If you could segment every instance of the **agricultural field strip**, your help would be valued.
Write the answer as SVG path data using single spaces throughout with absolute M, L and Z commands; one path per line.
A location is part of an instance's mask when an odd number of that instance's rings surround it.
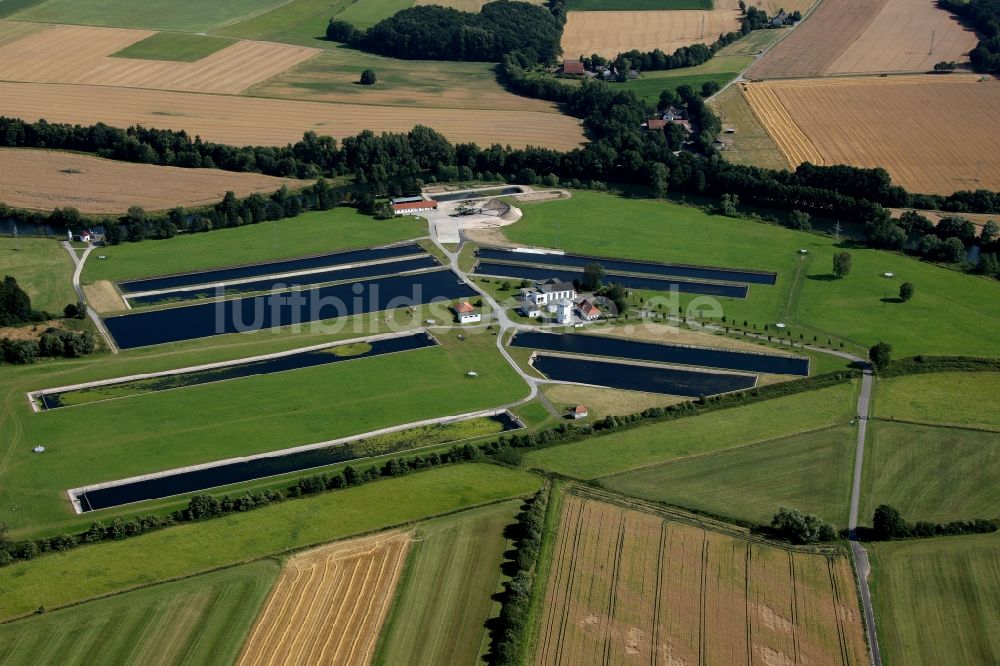
M 215 282 L 209 282 L 170 288 L 141 291 L 131 291 L 123 293 L 123 298 L 127 300 L 135 298 L 159 295 L 164 295 L 183 291 L 210 288 L 236 286 L 253 282 L 262 278 L 275 280 L 313 275 L 318 273 L 394 263 L 427 255 L 426 251 L 415 252 L 409 255 L 366 261 L 355 262 L 325 266 L 289 272 L 282 272 Z
M 188 288 L 165 290 L 152 294 L 139 295 L 133 294 L 124 297 L 128 309 L 138 308 L 149 309 L 184 305 L 193 302 L 216 302 L 249 296 L 280 292 L 294 292 L 385 277 L 416 275 L 440 269 L 441 265 L 435 257 L 426 254 L 391 262 L 387 261 L 372 262 L 353 266 L 340 266 L 330 269 L 311 271 L 299 274 L 298 279 L 281 276 L 269 276 L 232 284 L 223 283 L 206 285 L 200 288 Z
M 560 44 L 566 58 L 573 58 L 596 53 L 609 58 L 633 49 L 648 51 L 658 48 L 669 54 L 678 48 L 700 43 L 709 43 L 715 41 L 719 34 L 739 30 L 739 10 L 731 9 L 716 10 L 611 11 L 569 11 Z
M 379 534 L 343 543 L 336 543 L 293 556 L 286 564 L 246 642 L 237 665 L 248 666 L 276 663 L 323 663 L 364 664 L 370 659 L 382 624 L 388 612 L 410 545 L 412 533 L 399 531 Z
M 549 583 L 547 619 L 538 656 L 538 663 L 585 663 L 587 654 L 593 663 L 608 663 L 614 647 L 628 655 L 664 653 L 670 659 L 705 661 L 706 651 L 715 652 L 714 643 L 731 628 L 730 644 L 720 644 L 744 655 L 740 658 L 730 652 L 724 663 L 748 660 L 754 652 L 767 663 L 783 663 L 781 646 L 810 663 L 867 664 L 856 611 L 850 603 L 843 579 L 852 577 L 842 548 L 799 548 L 764 541 L 732 526 L 701 520 L 685 514 L 605 492 L 573 486 L 567 493 L 557 545 L 557 564 Z M 691 584 L 692 573 L 683 568 L 664 578 L 664 562 L 676 570 L 677 559 L 673 550 L 693 527 L 702 532 L 703 544 L 686 549 L 693 558 L 725 557 L 720 539 L 735 538 L 746 545 L 733 551 L 743 562 L 733 562 L 733 575 L 746 580 L 737 587 L 745 596 L 745 610 L 715 608 L 706 590 L 725 582 L 706 577 L 708 566 L 701 566 L 700 583 Z M 760 587 L 761 580 L 748 575 L 761 567 L 760 555 L 770 560 L 782 552 L 788 562 L 778 568 L 790 576 L 790 595 L 780 604 L 770 598 L 777 590 Z M 683 603 L 685 595 L 701 607 L 699 627 L 694 626 L 692 609 L 676 609 L 676 619 L 688 618 L 686 633 L 678 626 L 661 626 L 661 618 L 670 623 L 671 608 Z M 596 517 L 608 542 L 602 548 L 600 534 L 584 525 L 586 516 Z M 821 585 L 809 595 L 809 586 L 798 586 L 797 563 L 801 573 Z M 638 610 L 635 596 L 653 588 L 657 593 Z M 650 530 L 659 533 L 659 549 L 649 546 Z M 836 612 L 815 615 L 832 601 Z M 587 583 L 586 565 L 597 567 Z M 830 637 L 831 628 L 820 626 L 819 619 L 837 627 Z M 825 602 L 812 598 L 816 593 L 829 596 Z M 838 658 L 828 659 L 832 642 Z M 686 526 L 680 530 L 668 528 L 672 522 Z M 707 633 L 706 622 L 711 622 L 714 631 Z M 617 531 L 608 522 L 618 522 Z M 654 517 L 663 521 L 658 528 Z
M 197 471 L 268 458 L 279 457 L 297 453 L 341 446 L 369 438 L 430 425 L 458 423 L 484 417 L 490 417 L 506 414 L 515 422 L 520 423 L 519 419 L 508 411 L 510 407 L 527 402 L 527 397 L 509 406 L 490 408 L 462 414 L 431 418 L 387 427 L 363 433 L 346 436 L 336 439 L 251 455 L 220 460 L 147 474 L 70 489 L 66 491 L 74 508 L 75 513 L 80 514 L 88 512 L 81 506 L 81 497 L 88 492 Z M 426 447 L 418 447 L 408 450 L 412 452 L 440 445 L 433 444 Z M 354 459 L 362 462 L 368 457 Z
M 282 358 L 310 352 L 319 351 L 340 347 L 420 335 L 425 335 L 433 340 L 433 336 L 427 329 L 421 327 L 405 331 L 379 334 L 297 348 L 285 351 L 194 366 L 158 372 L 138 374 L 102 380 L 97 380 L 78 384 L 33 391 L 26 394 L 34 412 L 42 411 L 36 402 L 45 396 L 101 387 L 105 387 L 138 381 L 175 376 L 204 371 L 214 370 Z
M 241 41 L 192 63 L 172 61 L 154 61 L 109 57 L 115 53 L 156 33 L 145 30 L 58 25 L 25 36 L 0 48 L 0 81 L 57 84 L 73 84 L 228 94 L 235 95 L 249 87 L 320 53 L 321 49 L 266 42 Z

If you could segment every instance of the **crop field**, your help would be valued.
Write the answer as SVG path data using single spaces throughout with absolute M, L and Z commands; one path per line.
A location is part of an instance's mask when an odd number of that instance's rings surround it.
M 0 271 L 5 275 L 10 275 L 17 279 L 19 286 L 27 292 L 32 301 L 33 308 L 60 314 L 67 303 L 76 303 L 77 297 L 72 287 L 73 264 L 69 255 L 55 240 L 34 238 L 0 238 Z
M 138 60 L 126 57 L 110 57 L 156 33 L 140 30 L 79 26 L 54 26 L 0 47 L 0 79 L 11 82 L 76 84 L 168 90 L 235 94 L 318 53 L 317 49 L 275 43 L 240 41 L 194 62 L 176 62 L 160 60 Z
M 740 446 L 793 435 L 808 430 L 845 424 L 852 418 L 854 389 L 851 383 L 770 400 L 755 404 L 722 410 L 587 439 L 583 441 L 531 451 L 524 456 L 524 466 L 540 468 L 581 479 L 601 478 L 618 473 Z
M 601 664 L 664 659 L 665 663 L 868 664 L 867 653 L 851 567 L 841 550 L 813 551 L 772 546 L 767 542 L 747 539 L 742 531 L 717 531 L 683 516 L 660 515 L 576 495 L 570 490 L 564 500 L 536 658 L 536 664 Z
M 733 128 L 735 132 L 727 136 L 724 154 L 726 161 L 737 164 L 752 165 L 781 170 L 789 168 L 789 163 L 772 137 L 754 114 L 739 86 L 733 85 L 711 100 L 709 104 L 719 117 L 724 127 Z
M 639 498 L 764 524 L 768 524 L 780 507 L 789 507 L 816 514 L 840 527 L 846 526 L 857 430 L 850 426 L 841 426 L 746 446 L 696 456 L 601 479 L 601 485 L 611 490 Z
M 389 608 L 410 542 L 410 534 L 406 532 L 389 532 L 344 542 L 338 542 L 296 555 L 287 561 L 236 662 L 240 666 L 255 666 L 280 662 L 293 663 L 368 664 L 380 630 Z
M 0 569 L 0 618 L 5 620 L 31 613 L 42 604 L 48 609 L 102 595 L 273 555 L 297 548 L 309 547 L 491 502 L 526 496 L 541 488 L 541 477 L 525 472 L 493 465 L 472 463 L 424 471 L 399 478 L 383 480 L 357 487 L 267 506 L 251 512 L 234 514 L 215 520 L 185 524 L 134 538 L 89 546 Z
M 514 523 L 520 501 L 497 504 L 418 524 L 414 532 L 409 557 L 389 617 L 386 622 L 372 663 L 392 665 L 411 664 L 475 664 L 486 632 L 486 623 L 493 609 L 493 595 L 497 589 L 508 541 L 504 534 L 505 528 Z
M 937 62 L 946 61 L 967 62 L 969 52 L 977 46 L 978 39 L 974 31 L 962 25 L 954 15 L 940 8 L 934 0 L 889 0 L 866 30 L 852 42 L 845 52 L 828 66 L 825 74 L 900 72 L 929 72 Z
M 131 206 L 139 206 L 151 211 L 163 210 L 177 206 L 199 206 L 212 204 L 221 200 L 226 191 L 232 191 L 240 198 L 255 192 L 270 193 L 285 185 L 294 190 L 307 185 L 306 181 L 247 173 L 239 173 L 214 169 L 194 169 L 130 163 L 104 159 L 89 155 L 59 151 L 0 148 L 0 187 L 3 191 L 3 202 L 11 206 L 33 210 L 49 211 L 56 207 L 73 207 L 85 214 L 123 213 Z M 122 189 L 121 184 L 127 181 L 130 187 Z
M 977 373 L 950 372 L 915 375 L 881 379 L 877 383 L 873 414 L 879 418 L 892 419 L 929 424 L 954 425 L 987 430 L 1000 431 L 1000 374 L 987 372 Z M 965 395 L 970 399 L 957 399 Z
M 850 46 L 866 31 L 890 0 L 841 0 L 837 2 L 820 2 L 807 18 L 776 46 L 750 68 L 746 76 L 749 79 L 770 79 L 774 78 L 820 76 L 847 51 Z M 922 3 L 928 0 L 917 0 Z
M 138 41 L 111 55 L 111 57 L 145 60 L 160 60 L 190 62 L 195 62 L 233 44 L 234 40 L 210 35 L 174 32 L 158 32 Z
M 1000 136 L 979 130 L 1000 123 L 1000 81 L 978 82 L 974 75 L 944 77 L 858 78 L 752 83 L 744 88 L 747 100 L 793 166 L 805 160 L 819 165 L 838 164 L 886 168 L 895 182 L 914 192 L 947 194 L 962 189 L 1000 189 Z M 939 119 L 957 106 L 966 110 L 951 122 L 942 124 Z M 907 122 L 899 123 L 899 109 L 920 109 L 907 116 Z
M 493 0 L 443 0 L 439 1 L 429 0 L 417 0 L 414 4 L 416 6 L 437 4 L 437 5 L 455 8 L 461 11 L 472 12 L 479 12 L 482 6 Z M 531 4 L 544 5 L 544 0 L 526 0 Z
M 568 0 L 567 9 L 571 11 L 629 11 L 668 10 L 672 11 L 685 10 L 711 10 L 714 4 L 712 0 Z
M 899 664 L 994 664 L 1000 662 L 1000 534 L 988 534 L 867 544 L 872 566 L 872 595 L 878 621 L 878 635 L 884 663 Z
M 868 249 L 852 249 L 853 270 L 843 281 L 832 278 L 832 254 L 839 249 L 832 238 L 706 213 L 691 207 L 590 192 L 574 192 L 571 198 L 539 204 L 524 203 L 522 220 L 501 230 L 513 244 L 560 248 L 566 251 L 619 258 L 705 265 L 732 266 L 778 272 L 776 286 L 751 289 L 749 299 L 716 299 L 729 321 L 756 323 L 760 331 L 766 323 L 781 321 L 804 329 L 808 337 L 843 339 L 865 349 L 881 339 L 890 340 L 898 356 L 926 353 L 1000 355 L 1000 341 L 977 333 L 983 326 L 1000 325 L 998 284 L 890 253 Z M 886 303 L 881 299 L 895 295 L 902 281 L 915 283 L 918 295 L 905 304 Z M 887 270 L 896 274 L 893 280 L 881 276 Z M 800 248 L 809 249 L 804 259 L 797 253 Z M 681 297 L 681 306 L 688 307 L 689 299 Z
M 137 664 L 232 663 L 238 655 L 245 637 L 279 570 L 275 561 L 266 560 L 137 590 L 24 619 L 13 623 L 0 625 L 0 659 L 8 666 L 30 666 L 43 663 L 132 663 Z
M 237 145 L 282 145 L 300 140 L 305 130 L 342 138 L 369 129 L 392 132 L 408 131 L 418 124 L 434 127 L 454 143 L 467 142 L 521 146 L 531 145 L 566 150 L 578 147 L 585 137 L 577 119 L 550 112 L 453 109 L 449 108 L 411 108 L 403 112 L 398 107 L 355 104 L 342 104 L 242 97 L 238 96 L 81 85 L 52 85 L 10 82 L 0 84 L 0 114 L 19 117 L 32 122 L 42 118 L 52 122 L 90 124 L 101 122 L 120 127 L 138 124 L 151 127 L 185 130 L 206 140 Z
M 558 107 L 552 103 L 513 94 L 499 85 L 491 63 L 431 61 L 411 61 L 382 57 L 343 47 L 330 49 L 248 89 L 245 94 L 260 97 L 399 107 L 438 107 L 559 113 Z M 373 86 L 358 85 L 358 79 L 363 69 L 372 69 L 377 73 L 378 83 Z
M 1000 488 L 996 483 L 1000 470 L 1000 433 L 983 432 L 957 428 L 937 427 L 877 421 L 872 424 L 865 456 L 860 521 L 868 525 L 876 507 L 881 504 L 889 504 L 899 509 L 908 520 L 938 522 L 964 519 L 1000 517 Z
M 131 0 L 124 2 L 117 0 L 44 0 L 33 4 L 8 17 L 15 20 L 102 26 L 113 26 L 194 32 L 202 32 L 264 12 L 280 4 L 280 0 L 218 0 L 208 3 L 197 0 L 176 0 L 166 3 L 155 0 Z
M 682 10 L 678 11 L 630 11 L 568 12 L 561 43 L 564 54 L 568 59 L 595 53 L 612 58 L 620 53 L 634 49 L 649 51 L 658 48 L 667 53 L 671 53 L 679 47 L 714 41 L 721 32 L 739 30 L 739 12 L 735 10 L 715 10 L 709 11 Z
M 83 282 L 95 282 L 99 280 L 120 281 L 153 276 L 195 272 L 209 269 L 258 263 L 387 244 L 417 237 L 426 233 L 426 222 L 415 218 L 400 218 L 380 222 L 349 207 L 339 207 L 326 211 L 311 211 L 293 218 L 262 224 L 220 229 L 204 234 L 182 234 L 168 240 L 149 240 L 139 243 L 127 243 L 101 249 L 106 259 L 88 258 L 83 276 Z

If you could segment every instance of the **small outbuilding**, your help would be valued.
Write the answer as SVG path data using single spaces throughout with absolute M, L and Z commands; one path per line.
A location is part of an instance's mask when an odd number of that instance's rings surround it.
M 542 309 L 531 299 L 526 297 L 521 299 L 518 308 L 521 313 L 526 317 L 531 318 L 536 318 L 542 316 Z
M 477 312 L 474 306 L 467 301 L 460 301 L 455 305 L 454 309 L 457 319 L 460 324 L 477 323 L 481 321 L 481 313 Z
M 578 305 L 578 310 L 581 317 L 582 318 L 588 321 L 593 321 L 601 317 L 601 312 L 597 306 L 594 303 L 587 299 L 583 299 Z
M 587 417 L 589 413 L 588 408 L 584 405 L 577 405 L 571 409 L 571 415 L 573 419 L 582 419 Z
M 563 299 L 556 304 L 556 318 L 558 323 L 563 324 L 571 324 L 573 321 L 573 314 L 574 306 L 573 302 L 568 299 Z
M 562 74 L 573 75 L 584 75 L 586 70 L 583 63 L 578 60 L 567 60 L 563 62 L 562 69 Z

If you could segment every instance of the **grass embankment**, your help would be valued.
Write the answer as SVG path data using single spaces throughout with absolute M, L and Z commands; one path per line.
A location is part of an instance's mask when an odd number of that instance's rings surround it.
M 1000 486 L 996 481 L 1000 476 L 1000 433 L 883 422 L 871 423 L 869 441 L 866 447 L 863 477 L 861 523 L 870 524 L 874 509 L 881 504 L 889 504 L 897 508 L 910 521 L 946 522 L 951 520 L 1000 517 Z
M 582 479 L 590 479 L 743 445 L 791 435 L 808 430 L 844 424 L 854 415 L 854 383 L 843 384 L 749 405 L 717 410 L 703 415 L 687 417 L 586 439 L 578 442 L 528 452 L 524 457 L 524 466 L 544 469 Z
M 876 388 L 873 414 L 877 417 L 929 424 L 953 425 L 988 430 L 1000 431 L 1000 373 L 988 372 L 970 373 L 956 372 L 902 376 L 879 380 Z
M 24 238 L 0 238 L 0 278 L 9 275 L 16 279 L 20 287 L 26 291 L 31 299 L 33 308 L 61 315 L 63 309 L 67 303 L 76 303 L 77 297 L 72 286 L 73 262 L 69 255 L 55 239 Z
M 412 664 L 475 663 L 493 607 L 492 595 L 496 590 L 507 543 L 504 533 L 506 527 L 514 522 L 520 501 L 502 503 L 423 523 L 417 527 L 402 577 L 399 582 L 392 608 L 384 626 L 373 664 Z
M 131 0 L 125 3 L 118 0 L 48 0 L 37 4 L 32 4 L 8 18 L 24 21 L 168 30 L 191 32 L 202 32 L 267 10 L 280 4 L 280 0 L 218 0 L 208 3 L 197 0 L 175 0 L 167 3 L 156 0 Z
M 67 553 L 48 556 L 0 569 L 0 618 L 10 618 L 34 611 L 39 606 L 53 607 L 148 584 L 261 558 L 269 555 L 381 529 L 476 505 L 534 493 L 541 485 L 541 478 L 524 472 L 491 465 L 463 464 L 380 481 L 354 488 L 271 505 L 254 511 L 202 522 L 185 524 L 131 539 L 81 547 Z
M 816 514 L 840 527 L 847 525 L 857 429 L 849 425 L 819 431 L 699 456 L 606 478 L 600 482 L 606 488 L 627 495 L 766 525 L 781 506 Z
M 110 56 L 112 57 L 147 60 L 195 62 L 233 44 L 235 40 L 206 35 L 180 32 L 160 32 L 134 43 Z
M 311 211 L 294 218 L 196 234 L 183 234 L 169 240 L 149 240 L 104 248 L 98 253 L 108 257 L 102 261 L 95 256 L 88 258 L 82 280 L 87 284 L 101 279 L 115 281 L 241 265 L 385 244 L 426 235 L 426 223 L 413 217 L 378 221 L 351 208 L 342 207 L 324 211 Z
M 469 335 L 461 342 L 455 333 L 440 334 L 441 346 L 323 366 L 154 393 L 34 414 L 21 404 L 14 417 L 19 423 L 3 490 L 17 510 L 8 520 L 13 528 L 44 525 L 48 521 L 66 520 L 65 489 L 196 464 L 324 441 L 394 425 L 503 405 L 524 396 L 526 388 L 496 350 L 491 335 Z M 45 456 L 33 455 L 30 450 L 38 442 L 48 447 Z M 477 378 L 465 377 L 471 368 L 477 369 Z
M 841 250 L 832 238 L 744 220 L 706 214 L 697 209 L 674 204 L 589 192 L 575 192 L 572 198 L 542 205 L 524 203 L 522 220 L 502 230 L 513 242 L 605 256 L 775 271 L 779 274 L 776 286 L 752 285 L 748 299 L 716 299 L 730 322 L 747 320 L 761 326 L 781 321 L 789 323 L 796 340 L 801 329 L 809 337 L 844 339 L 861 350 L 882 339 L 891 343 L 899 356 L 923 353 L 1000 355 L 1000 338 L 980 333 L 1000 325 L 1000 284 L 892 253 L 869 249 L 850 249 L 854 267 L 844 280 L 832 277 L 832 255 Z M 916 284 L 916 295 L 907 303 L 892 302 L 904 280 Z M 882 276 L 885 271 L 895 273 L 891 280 Z M 799 248 L 809 250 L 807 255 L 799 255 Z
M 1000 664 L 1000 534 L 988 534 L 866 544 L 872 563 L 872 594 L 878 622 L 878 636 L 884 664 Z
M 233 663 L 239 653 L 245 637 L 279 570 L 277 562 L 265 560 L 86 603 L 80 607 L 63 609 L 0 626 L 0 643 L 4 644 L 3 663 L 8 665 L 52 663 L 160 663 Z

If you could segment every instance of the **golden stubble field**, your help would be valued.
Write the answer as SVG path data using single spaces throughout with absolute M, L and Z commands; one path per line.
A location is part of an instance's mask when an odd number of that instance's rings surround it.
M 572 11 L 568 13 L 561 44 L 565 58 L 575 58 L 596 53 L 606 57 L 613 57 L 620 53 L 635 49 L 642 51 L 650 51 L 657 48 L 669 54 L 681 47 L 701 43 L 713 43 L 720 33 L 739 30 L 739 11 L 734 9 L 709 11 L 695 10 L 634 11 Z
M 653 663 L 687 666 L 698 664 L 868 664 L 868 658 L 852 571 L 846 555 L 837 549 L 821 552 L 779 547 L 630 508 L 568 493 L 565 498 L 536 657 L 537 664 L 598 664 Z
M 239 666 L 258 666 L 268 664 L 313 664 L 362 665 L 370 662 L 381 627 L 389 608 L 409 546 L 411 534 L 404 532 L 390 532 L 345 542 L 336 543 L 297 555 L 286 563 L 244 646 L 238 662 Z
M 0 82 L 0 115 L 19 117 L 32 122 L 42 118 L 52 122 L 90 124 L 101 122 L 118 127 L 140 124 L 144 126 L 187 131 L 206 140 L 237 145 L 282 145 L 299 140 L 307 129 L 338 138 L 354 135 L 363 130 L 405 132 L 420 124 L 434 128 L 453 142 L 475 142 L 482 146 L 498 143 L 518 147 L 529 145 L 565 150 L 577 147 L 585 140 L 579 121 L 571 117 L 553 113 L 435 108 L 408 108 L 268 99 L 221 95 L 93 86 Z
M 973 75 L 951 75 L 943 77 L 929 76 L 865 77 L 755 82 L 742 87 L 746 99 L 793 167 L 806 160 L 818 165 L 847 164 L 860 167 L 885 167 L 895 182 L 914 192 L 948 194 L 958 190 L 1000 189 L 1000 134 L 994 130 L 1000 122 L 1000 81 L 981 82 Z
M 0 148 L 0 200 L 9 205 L 25 209 L 49 211 L 56 207 L 72 206 L 84 214 L 124 213 L 130 206 L 140 206 L 149 210 L 163 210 L 177 206 L 193 206 L 206 205 L 219 201 L 228 190 L 242 198 L 254 192 L 273 192 L 285 185 L 294 190 L 307 185 L 306 181 L 248 173 L 240 173 L 211 169 L 192 169 L 120 162 L 72 152 L 27 149 Z
M 115 52 L 156 33 L 145 30 L 60 25 L 28 32 L 0 47 L 0 80 L 45 83 L 63 83 L 235 94 L 319 53 L 321 49 L 266 42 L 240 41 L 195 62 L 172 62 L 109 57 Z

